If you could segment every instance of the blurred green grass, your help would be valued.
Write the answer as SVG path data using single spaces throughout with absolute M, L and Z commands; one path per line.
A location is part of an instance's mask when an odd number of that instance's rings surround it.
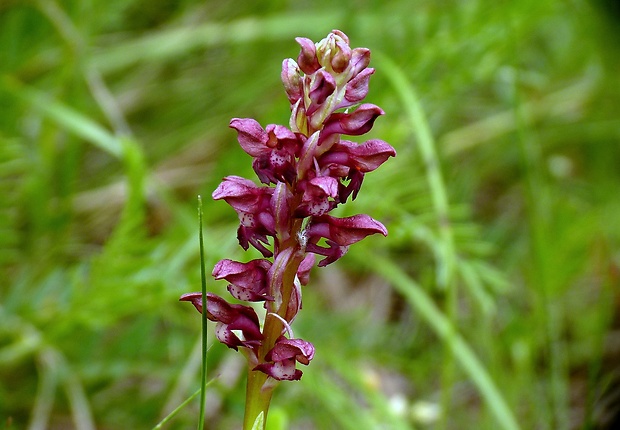
M 249 161 L 227 126 L 231 117 L 253 117 L 263 124 L 288 122 L 289 111 L 279 78 L 282 59 L 297 56 L 296 35 L 319 40 L 335 27 L 349 34 L 352 45 L 371 48 L 376 69 L 367 99 L 387 111 L 371 133 L 395 146 L 399 156 L 368 177 L 358 199 L 340 213 L 369 213 L 388 225 L 389 237 L 364 240 L 335 266 L 313 272 L 295 331 L 316 345 L 317 355 L 301 382 L 283 385 L 276 393 L 271 416 L 293 429 L 460 428 L 592 429 L 606 420 L 600 397 L 620 359 L 618 341 L 620 238 L 620 116 L 618 20 L 604 4 L 584 1 L 371 1 L 259 2 L 7 0 L 0 7 L 0 428 L 150 429 L 199 387 L 200 321 L 195 311 L 176 302 L 181 293 L 200 289 L 196 195 L 209 196 L 224 175 L 253 176 Z M 243 411 L 243 365 L 231 350 L 214 343 L 209 352 L 208 429 L 238 428 Z M 236 214 L 227 206 L 205 200 L 205 241 L 208 269 L 220 258 L 248 259 L 235 242 Z M 193 428 L 199 410 L 195 400 L 170 421 L 166 428 Z M 211 281 L 208 288 L 221 293 L 225 286 Z

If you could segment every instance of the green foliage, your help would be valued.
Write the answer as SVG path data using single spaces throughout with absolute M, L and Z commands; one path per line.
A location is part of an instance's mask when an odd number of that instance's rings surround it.
M 296 35 L 319 40 L 335 27 L 349 34 L 352 45 L 371 48 L 375 69 L 368 99 L 386 110 L 370 134 L 394 145 L 399 155 L 365 178 L 363 194 L 340 213 L 368 213 L 388 226 L 388 238 L 373 237 L 351 247 L 349 254 L 335 265 L 313 272 L 294 331 L 315 344 L 317 355 L 299 383 L 281 384 L 275 394 L 267 428 L 374 429 L 447 428 L 590 428 L 600 419 L 596 397 L 619 358 L 604 342 L 617 323 L 620 245 L 620 137 L 618 69 L 617 23 L 601 2 L 545 0 L 493 1 L 392 1 L 240 2 L 144 0 L 8 0 L 0 5 L 0 428 L 194 428 L 198 422 L 201 357 L 200 318 L 190 306 L 176 302 L 182 293 L 201 289 L 196 195 L 209 196 L 224 175 L 252 176 L 250 161 L 227 126 L 231 117 L 254 117 L 263 124 L 285 122 L 289 115 L 279 76 L 282 59 L 297 56 Z M 243 415 L 245 370 L 240 358 L 210 337 L 208 390 L 206 414 L 209 429 L 238 428 Z M 206 271 L 220 258 L 255 259 L 256 252 L 243 253 L 235 243 L 236 214 L 226 205 L 204 200 L 204 239 Z M 226 285 L 207 280 L 209 290 L 222 294 Z

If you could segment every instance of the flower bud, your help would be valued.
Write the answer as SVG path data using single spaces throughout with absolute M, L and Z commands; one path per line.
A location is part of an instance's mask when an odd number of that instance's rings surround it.
M 302 82 L 301 71 L 297 63 L 292 59 L 287 59 L 283 61 L 282 67 L 281 78 L 288 98 L 291 104 L 293 104 L 299 100 L 302 96 Z
M 346 70 L 348 66 L 352 56 L 352 52 L 350 46 L 349 48 L 348 42 L 344 42 L 341 38 L 336 38 L 335 43 L 335 49 L 332 54 L 331 63 L 332 70 L 337 73 L 341 73 Z
M 298 63 L 300 69 L 305 73 L 309 75 L 315 72 L 321 67 L 318 60 L 317 56 L 316 47 L 314 43 L 309 39 L 301 37 L 297 37 L 295 40 L 299 43 L 301 47 L 301 51 L 298 57 L 297 63 Z
M 332 70 L 336 73 L 341 73 L 347 68 L 352 55 L 352 52 L 349 46 L 349 41 L 347 36 L 342 32 L 338 30 L 333 30 L 330 34 L 316 45 L 316 53 L 319 63 L 328 70 Z

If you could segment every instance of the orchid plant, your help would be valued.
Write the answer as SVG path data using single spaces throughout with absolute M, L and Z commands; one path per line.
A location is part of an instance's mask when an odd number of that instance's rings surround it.
M 263 428 L 267 414 L 273 390 L 279 381 L 300 379 L 302 375 L 296 364 L 308 365 L 316 352 L 312 343 L 294 336 L 291 325 L 301 308 L 302 286 L 308 283 L 310 270 L 315 264 L 315 256 L 321 256 L 318 266 L 323 267 L 341 258 L 353 244 L 372 234 L 388 235 L 384 224 L 364 214 L 339 219 L 329 214 L 336 207 L 356 198 L 360 190 L 365 174 L 374 170 L 397 152 L 383 140 L 372 139 L 360 144 L 342 138 L 366 134 L 383 110 L 373 104 L 361 103 L 368 93 L 369 80 L 374 71 L 369 65 L 371 52 L 365 48 L 350 49 L 348 36 L 335 29 L 317 44 L 306 38 L 295 38 L 302 48 L 297 60 L 287 59 L 283 61 L 281 77 L 291 108 L 289 127 L 271 124 L 264 128 L 253 118 L 233 118 L 229 126 L 237 131 L 239 144 L 253 159 L 253 167 L 262 185 L 238 176 L 226 176 L 211 196 L 216 200 L 224 200 L 237 212 L 240 223 L 237 232 L 238 243 L 246 251 L 251 245 L 264 257 L 242 263 L 224 258 L 215 265 L 212 274 L 216 280 L 227 280 L 229 293 L 240 302 L 264 302 L 265 314 L 261 320 L 252 306 L 231 303 L 212 293 L 206 293 L 206 317 L 216 323 L 215 334 L 220 342 L 244 354 L 248 363 L 248 375 L 244 429 Z M 191 302 L 201 314 L 204 309 L 202 293 L 183 294 L 180 300 Z

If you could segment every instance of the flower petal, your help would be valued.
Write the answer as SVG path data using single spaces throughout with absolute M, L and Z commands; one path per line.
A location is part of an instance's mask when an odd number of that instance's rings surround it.
M 372 234 L 379 233 L 386 236 L 388 232 L 384 225 L 365 214 L 361 214 L 343 218 L 338 218 L 327 215 L 319 217 L 313 218 L 312 222 L 306 232 L 312 243 L 316 243 L 321 236 L 332 241 L 341 246 L 348 246 L 359 241 Z
M 280 361 L 293 358 L 306 366 L 311 361 L 314 356 L 315 350 L 313 344 L 302 339 L 289 339 L 281 337 L 276 343 L 273 349 L 266 355 L 265 359 L 268 361 Z
M 253 370 L 261 371 L 278 380 L 298 380 L 302 377 L 302 372 L 295 368 L 297 362 L 307 365 L 312 359 L 315 353 L 314 346 L 309 342 L 299 339 L 288 339 L 280 336 L 273 348 L 265 355 L 266 363 L 262 363 L 256 366 Z
M 260 187 L 256 185 L 251 180 L 237 176 L 229 176 L 224 178 L 220 184 L 212 194 L 213 199 L 218 200 L 223 199 L 229 204 L 238 212 L 246 212 L 251 213 L 260 210 L 265 201 L 264 199 L 267 198 L 267 203 L 273 190 L 267 187 Z
M 187 301 L 193 304 L 196 309 L 201 313 L 202 313 L 203 306 L 202 301 L 202 293 L 198 292 L 194 292 L 190 293 L 186 293 L 181 296 L 179 300 L 180 301 Z
M 218 339 L 229 347 L 236 350 L 240 345 L 251 349 L 255 349 L 263 338 L 260 328 L 258 316 L 252 307 L 234 304 L 230 304 L 220 297 L 212 293 L 207 293 L 207 318 L 212 321 L 217 322 L 216 329 L 216 335 Z M 202 313 L 203 306 L 201 293 L 188 293 L 181 296 L 180 301 L 189 301 Z M 232 330 L 237 330 L 243 334 L 244 340 L 240 339 Z
M 336 133 L 355 136 L 367 133 L 372 127 L 377 117 L 384 114 L 383 110 L 377 106 L 372 104 L 362 104 L 353 113 L 334 113 L 326 120 L 325 125 L 321 133 L 321 142 L 331 135 Z
M 349 107 L 363 100 L 367 96 L 369 89 L 369 84 L 370 76 L 376 71 L 372 68 L 367 68 L 360 73 L 348 82 L 345 88 L 345 93 L 344 97 L 346 101 L 339 104 L 338 108 Z
M 296 360 L 290 359 L 288 360 L 280 361 L 272 363 L 262 363 L 256 366 L 253 370 L 260 371 L 277 380 L 299 380 L 304 372 L 296 368 Z
M 320 166 L 325 166 L 332 163 L 345 165 L 365 173 L 375 170 L 389 158 L 396 156 L 396 152 L 392 146 L 382 140 L 376 139 L 372 139 L 360 144 L 345 140 L 335 143 L 329 151 L 323 155 L 319 161 Z
M 245 263 L 225 259 L 218 262 L 215 266 L 212 274 L 216 280 L 225 279 L 230 283 L 228 290 L 235 298 L 245 301 L 257 301 L 272 300 L 272 297 L 267 294 L 268 290 L 267 273 L 271 266 L 271 262 L 265 259 L 258 259 Z
M 266 146 L 268 139 L 268 134 L 260 125 L 257 121 L 251 118 L 247 118 L 243 119 L 239 118 L 233 118 L 230 122 L 229 126 L 238 132 L 238 142 L 244 151 L 253 157 L 257 157 L 269 150 Z
M 308 95 L 313 104 L 318 106 L 322 105 L 325 101 L 334 91 L 336 87 L 336 83 L 333 77 L 328 72 L 323 69 L 321 69 L 307 79 L 309 80 L 309 90 Z M 312 114 L 312 111 L 308 109 L 308 114 Z
M 352 50 L 350 64 L 349 62 L 350 68 L 349 72 L 351 79 L 357 76 L 361 72 L 366 69 L 370 62 L 370 50 L 366 48 L 356 48 Z

